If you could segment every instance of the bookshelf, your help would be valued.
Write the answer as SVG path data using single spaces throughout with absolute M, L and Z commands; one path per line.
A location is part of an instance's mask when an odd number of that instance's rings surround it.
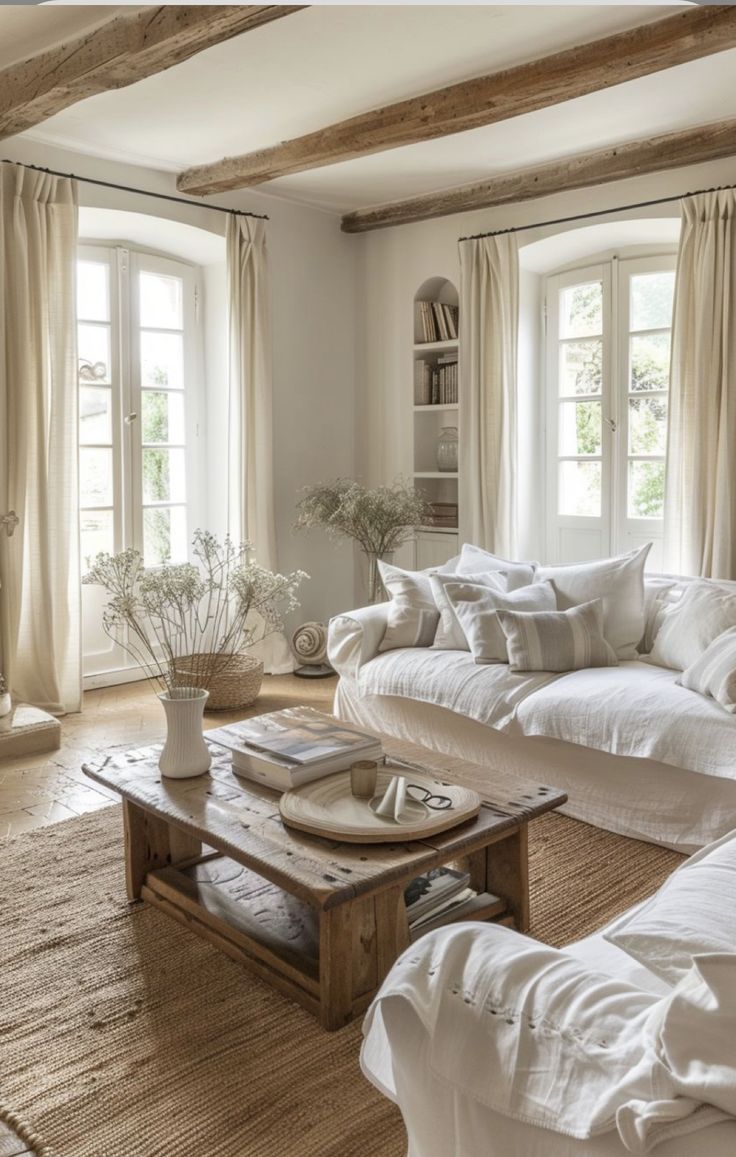
M 444 277 L 431 277 L 419 286 L 414 296 L 412 425 L 412 475 L 415 486 L 437 510 L 437 524 L 424 527 L 417 533 L 414 564 L 418 569 L 442 563 L 458 552 L 457 514 L 458 496 L 458 471 L 440 471 L 437 464 L 437 443 L 444 428 L 458 426 L 458 296 L 456 286 Z

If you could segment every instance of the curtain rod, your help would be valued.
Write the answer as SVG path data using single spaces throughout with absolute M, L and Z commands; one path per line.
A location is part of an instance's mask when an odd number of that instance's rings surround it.
M 268 215 L 232 209 L 176 196 L 147 190 L 98 179 L 80 176 L 73 173 L 63 172 L 40 166 L 12 160 L 6 158 L 0 162 L 16 165 L 47 174 L 70 179 L 98 186 L 141 195 L 228 214 L 265 220 L 269 220 Z
M 687 193 L 658 198 L 565 217 L 501 229 L 460 237 L 459 242 L 509 234 L 586 219 L 603 215 L 679 201 L 686 197 L 694 196 L 712 192 L 732 190 L 736 189 L 736 184 L 697 190 Z

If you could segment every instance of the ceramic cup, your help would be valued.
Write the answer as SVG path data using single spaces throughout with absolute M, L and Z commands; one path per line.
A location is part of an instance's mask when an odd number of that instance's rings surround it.
M 351 793 L 355 797 L 365 799 L 371 799 L 375 792 L 377 780 L 378 766 L 376 761 L 368 760 L 354 762 L 350 768 Z

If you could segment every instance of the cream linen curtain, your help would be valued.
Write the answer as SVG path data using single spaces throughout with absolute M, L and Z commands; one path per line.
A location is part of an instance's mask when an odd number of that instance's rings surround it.
M 81 641 L 78 519 L 76 307 L 77 184 L 5 162 L 0 163 L 0 516 L 14 509 L 20 521 L 12 538 L 0 530 L 0 635 L 3 650 L 0 661 L 15 697 L 58 714 L 81 709 Z
M 235 540 L 247 539 L 254 544 L 256 560 L 265 567 L 276 570 L 276 550 L 273 476 L 272 389 L 268 270 L 265 225 L 263 220 L 229 215 L 227 229 L 227 261 L 229 308 L 229 458 L 228 529 Z M 262 658 L 266 672 L 281 673 L 293 670 L 293 660 L 284 636 L 276 633 L 268 637 L 255 652 Z
M 493 551 L 513 557 L 516 544 L 516 400 L 519 272 L 517 243 L 513 234 L 460 241 L 461 285 L 460 299 L 459 484 L 460 538 Z
M 687 197 L 682 203 L 682 229 L 677 267 L 673 324 L 665 526 L 665 567 L 674 573 L 736 579 L 736 192 L 726 190 Z

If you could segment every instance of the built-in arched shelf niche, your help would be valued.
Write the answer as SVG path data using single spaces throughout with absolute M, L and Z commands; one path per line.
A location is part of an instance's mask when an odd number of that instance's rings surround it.
M 458 471 L 439 469 L 437 447 L 443 429 L 458 427 L 458 315 L 459 297 L 457 287 L 447 278 L 436 276 L 427 279 L 418 287 L 414 297 L 413 383 L 411 387 L 412 418 L 412 474 L 416 488 L 420 489 L 432 506 L 431 522 L 417 534 L 415 564 L 419 568 L 442 563 L 457 553 L 458 495 Z

